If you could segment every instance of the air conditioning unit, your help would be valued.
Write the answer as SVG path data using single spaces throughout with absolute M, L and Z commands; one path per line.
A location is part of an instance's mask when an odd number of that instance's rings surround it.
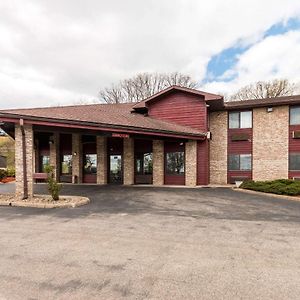
M 292 134 L 292 138 L 295 139 L 300 139 L 300 132 L 298 129 L 297 131 L 293 131 Z
M 300 177 L 292 177 L 292 179 L 296 181 L 300 181 Z

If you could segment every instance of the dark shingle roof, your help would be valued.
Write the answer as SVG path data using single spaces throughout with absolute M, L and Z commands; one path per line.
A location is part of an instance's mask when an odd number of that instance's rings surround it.
M 41 108 L 19 109 L 0 110 L 0 116 L 2 115 L 19 116 L 31 118 L 31 117 L 55 120 L 86 122 L 93 123 L 97 125 L 104 125 L 119 126 L 134 129 L 160 131 L 165 131 L 165 132 L 195 135 L 204 135 L 204 133 L 189 127 L 179 125 L 165 121 L 160 120 L 141 114 L 132 112 L 135 103 L 128 103 L 124 104 L 96 104 L 88 105 L 66 106 Z

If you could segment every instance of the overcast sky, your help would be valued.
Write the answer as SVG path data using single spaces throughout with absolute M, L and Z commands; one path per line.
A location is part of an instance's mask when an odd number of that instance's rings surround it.
M 59 105 L 96 100 L 98 90 L 120 80 L 134 75 L 139 72 L 169 72 L 178 71 L 192 75 L 206 91 L 218 93 L 232 93 L 242 86 L 251 82 L 281 77 L 296 81 L 300 81 L 300 1 L 292 0 L 274 0 L 270 1 L 254 0 L 211 0 L 207 1 L 191 0 L 118 0 L 75 0 L 15 0 L 0 0 L 0 108 Z

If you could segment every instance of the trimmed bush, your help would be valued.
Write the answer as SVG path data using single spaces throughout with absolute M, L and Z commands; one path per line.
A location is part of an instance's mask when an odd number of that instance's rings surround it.
M 7 170 L 5 169 L 0 169 L 0 181 L 7 177 Z
M 54 167 L 49 165 L 48 164 L 45 168 L 45 170 L 48 176 L 47 179 L 48 186 L 48 190 L 51 195 L 51 196 L 54 201 L 58 201 L 59 199 L 59 194 L 62 187 L 62 185 L 58 183 L 57 182 L 54 178 Z
M 293 196 L 300 195 L 300 181 L 297 181 L 289 179 L 277 179 L 279 180 L 269 181 L 257 181 L 249 180 L 245 181 L 241 184 L 240 188 L 246 189 L 263 192 L 268 193 L 272 193 L 282 195 L 289 195 Z
M 7 177 L 15 177 L 15 169 L 13 168 L 8 168 L 7 171 Z

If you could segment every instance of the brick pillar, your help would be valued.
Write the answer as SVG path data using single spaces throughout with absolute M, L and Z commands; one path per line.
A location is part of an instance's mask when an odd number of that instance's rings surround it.
M 16 197 L 22 199 L 26 198 L 26 194 L 25 190 L 27 189 L 28 193 L 28 197 L 33 197 L 33 158 L 34 160 L 33 153 L 33 134 L 32 125 L 24 125 L 24 138 L 22 133 L 21 126 L 16 124 L 15 129 L 15 156 L 16 178 Z M 28 180 L 24 181 L 24 165 L 26 168 L 26 175 L 27 179 Z M 24 146 L 23 141 L 25 141 L 25 145 L 26 149 L 25 156 L 23 150 Z M 25 157 L 25 163 L 24 160 L 24 155 Z
M 164 185 L 164 142 L 160 140 L 153 140 L 153 185 Z
M 130 138 L 125 138 L 123 139 L 124 159 L 123 166 L 124 172 L 123 170 L 124 178 L 124 185 L 129 185 L 134 184 L 134 139 Z
M 103 136 L 97 136 L 96 144 L 97 146 L 97 184 L 107 184 L 107 138 Z
M 76 133 L 72 135 L 72 179 L 72 183 L 76 183 L 75 181 L 75 177 L 77 177 L 77 183 L 82 183 L 82 150 L 81 135 Z
M 55 132 L 51 138 L 52 142 L 51 144 L 50 142 L 50 165 L 54 167 L 54 177 L 58 182 L 59 180 L 59 170 L 60 166 L 59 147 L 59 133 Z
M 196 186 L 197 184 L 197 141 L 190 141 L 186 143 L 185 144 L 185 185 L 188 186 Z

